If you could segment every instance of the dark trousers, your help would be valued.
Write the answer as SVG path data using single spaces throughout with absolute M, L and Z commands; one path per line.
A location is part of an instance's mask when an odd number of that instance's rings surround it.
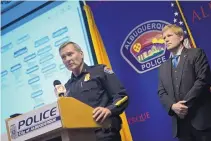
M 179 141 L 211 141 L 211 129 L 203 130 L 197 130 L 193 127 L 191 125 L 190 130 L 190 132 L 184 136 L 178 137 L 179 139 Z
M 105 130 L 101 129 L 97 130 L 95 132 L 97 140 L 98 141 L 121 141 L 121 139 L 120 132 L 114 129 Z

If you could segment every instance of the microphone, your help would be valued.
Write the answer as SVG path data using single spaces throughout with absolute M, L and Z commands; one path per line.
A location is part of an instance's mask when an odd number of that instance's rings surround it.
M 15 113 L 15 114 L 10 115 L 10 118 L 14 118 L 20 115 L 23 115 L 19 113 Z
M 54 84 L 56 94 L 60 97 L 64 97 L 66 92 L 66 90 L 64 86 L 63 86 L 59 80 L 55 80 L 53 83 L 53 86 Z

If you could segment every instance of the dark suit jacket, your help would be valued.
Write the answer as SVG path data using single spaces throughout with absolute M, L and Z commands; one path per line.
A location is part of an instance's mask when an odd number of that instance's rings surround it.
M 187 101 L 186 105 L 187 105 L 189 109 L 187 117 L 191 124 L 194 128 L 198 130 L 203 130 L 211 127 L 211 94 L 209 90 L 211 83 L 211 76 L 209 64 L 207 60 L 206 56 L 202 49 L 196 48 L 188 49 L 184 48 L 181 54 L 179 63 L 180 67 L 179 72 L 177 72 L 181 74 L 178 79 L 179 83 L 179 90 L 180 96 L 183 100 Z M 173 88 L 171 71 L 172 67 L 172 63 L 171 58 L 164 63 L 160 66 L 159 71 L 159 81 L 158 94 L 161 102 L 167 111 L 170 116 L 172 117 L 172 121 L 173 135 L 175 138 L 178 134 L 178 121 L 180 120 L 176 114 L 171 109 L 172 104 L 178 102 L 175 97 L 174 92 L 174 88 Z

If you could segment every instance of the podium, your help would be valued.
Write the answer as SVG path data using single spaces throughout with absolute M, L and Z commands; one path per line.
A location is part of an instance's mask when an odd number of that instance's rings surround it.
M 58 101 L 53 103 L 32 111 L 16 117 L 7 119 L 6 123 L 8 138 L 9 141 L 85 141 L 83 140 L 90 141 L 95 141 L 96 139 L 94 131 L 98 128 L 105 127 L 109 126 L 109 121 L 105 121 L 103 125 L 100 125 L 95 122 L 92 117 L 93 108 L 73 98 L 69 97 L 62 97 L 57 100 Z

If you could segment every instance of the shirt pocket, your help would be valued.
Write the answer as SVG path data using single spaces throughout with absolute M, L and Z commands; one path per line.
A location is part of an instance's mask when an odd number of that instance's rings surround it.
M 87 81 L 83 81 L 82 84 L 81 93 L 85 99 L 89 101 L 89 103 L 96 103 L 97 100 L 98 102 L 100 95 L 100 86 L 96 80 L 89 80 Z
M 95 90 L 99 88 L 97 81 L 93 79 L 86 81 L 84 81 L 81 83 L 82 87 L 81 91 L 83 92 Z

